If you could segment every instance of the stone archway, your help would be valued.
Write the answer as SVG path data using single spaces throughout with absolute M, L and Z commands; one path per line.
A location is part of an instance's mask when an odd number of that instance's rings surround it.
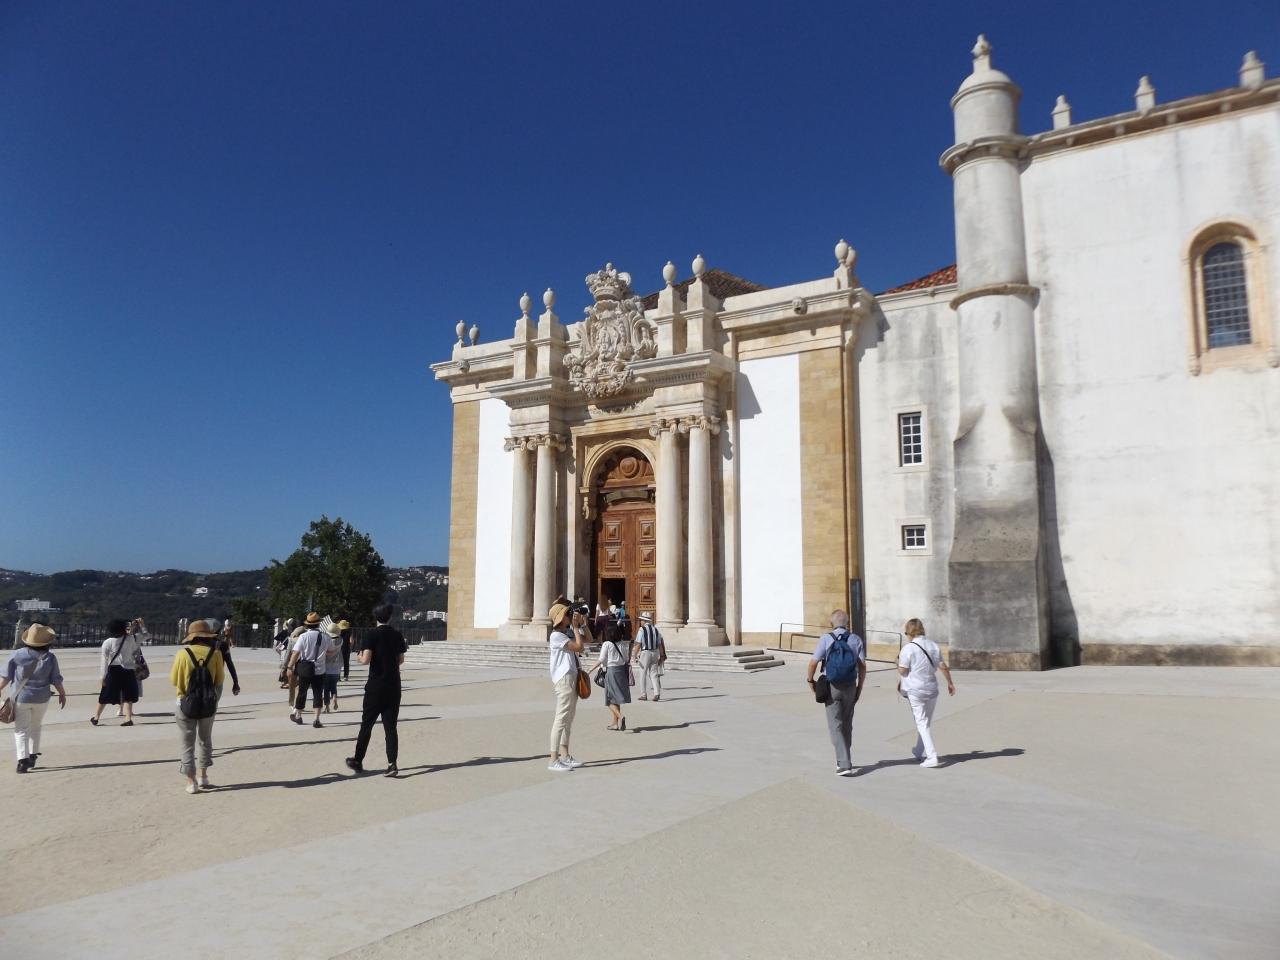
M 656 481 L 652 461 L 636 446 L 620 444 L 612 447 L 606 455 L 596 459 L 593 471 L 589 475 L 589 493 L 593 517 L 590 557 L 592 604 L 606 598 L 615 603 L 625 600 L 633 631 L 642 612 L 656 614 L 657 568 Z

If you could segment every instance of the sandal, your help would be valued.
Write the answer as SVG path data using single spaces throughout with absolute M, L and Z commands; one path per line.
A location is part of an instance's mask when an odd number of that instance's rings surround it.
M 98 718 L 94 717 L 89 718 L 89 722 L 96 727 L 99 723 Z
M 620 728 L 616 725 L 610 724 L 606 726 L 606 730 L 614 731 L 618 731 Z
M 134 720 L 127 720 L 120 725 L 123 727 L 129 727 L 134 725 Z

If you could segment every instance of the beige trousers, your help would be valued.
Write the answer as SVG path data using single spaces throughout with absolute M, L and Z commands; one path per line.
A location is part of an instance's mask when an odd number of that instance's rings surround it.
M 558 756 L 562 747 L 567 754 L 572 723 L 575 715 L 578 700 L 577 689 L 577 671 L 571 669 L 554 685 L 556 700 L 556 708 L 550 735 L 550 753 Z

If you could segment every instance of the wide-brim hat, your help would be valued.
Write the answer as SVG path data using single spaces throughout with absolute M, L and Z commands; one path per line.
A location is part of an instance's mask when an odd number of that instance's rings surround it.
M 338 628 L 342 631 L 348 630 L 351 626 L 348 620 L 342 619 L 337 623 Z
M 342 630 L 338 624 L 330 624 L 326 629 L 327 634 L 332 638 L 336 639 L 340 639 Z
M 26 645 L 32 647 L 47 647 L 51 645 L 56 636 L 55 631 L 49 627 L 41 624 L 33 624 L 23 634 L 22 642 Z
M 213 621 L 202 619 L 193 621 L 189 624 L 185 640 L 188 642 L 198 638 L 212 639 L 218 637 L 220 630 L 220 625 Z
M 651 613 L 646 611 L 639 613 L 639 619 L 644 622 L 653 622 L 653 617 Z
M 568 604 L 562 603 L 556 603 L 551 607 L 548 615 L 552 626 L 558 625 L 571 608 Z
M 318 613 L 312 611 L 307 614 L 302 624 L 308 628 L 317 627 L 321 624 L 321 618 Z

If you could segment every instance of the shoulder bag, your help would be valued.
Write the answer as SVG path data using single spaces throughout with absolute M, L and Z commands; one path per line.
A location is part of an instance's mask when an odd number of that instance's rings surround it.
M 591 694 L 591 680 L 586 671 L 582 670 L 578 658 L 575 654 L 574 659 L 574 667 L 576 671 L 576 680 L 577 694 L 580 699 L 588 699 Z
M 23 690 L 34 674 L 44 662 L 45 657 L 41 657 L 33 665 L 31 670 L 21 683 L 16 684 L 11 695 L 0 704 L 0 723 L 12 723 L 15 717 L 17 700 Z
M 927 651 L 919 644 L 915 640 L 911 640 L 908 645 L 914 645 L 924 653 L 930 664 L 936 667 Z M 902 679 L 900 676 L 897 685 L 897 690 L 900 696 L 906 699 L 907 695 L 903 690 L 902 685 Z
M 137 658 L 133 669 L 136 677 L 139 682 L 143 681 L 149 678 L 151 673 L 149 667 L 141 650 L 141 645 L 139 642 L 138 647 Z
M 313 659 L 305 659 L 301 652 L 294 666 L 295 675 L 299 681 L 309 681 L 313 680 L 316 674 L 316 663 L 314 657 L 318 656 L 321 638 L 318 632 L 316 644 L 312 652 Z

